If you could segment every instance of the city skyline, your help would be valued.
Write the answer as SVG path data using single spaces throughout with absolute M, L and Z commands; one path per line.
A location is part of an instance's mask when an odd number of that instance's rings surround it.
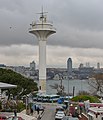
M 81 63 L 83 63 L 90 62 L 91 66 L 97 66 L 97 62 L 100 62 L 101 67 L 103 67 L 102 63 L 103 59 L 103 45 L 102 47 L 103 40 L 102 42 L 103 36 L 103 9 L 102 5 L 103 1 L 101 0 L 77 0 L 79 1 L 73 0 L 68 0 L 61 1 L 63 0 L 50 1 L 44 0 L 40 1 L 40 0 L 36 1 L 32 0 L 31 1 L 25 0 L 20 1 L 16 0 L 1 0 L 0 3 L 0 14 L 1 18 L 0 25 L 0 63 L 3 63 L 9 65 L 28 65 L 29 61 L 35 60 L 38 65 L 38 59 L 39 61 L 38 56 L 39 54 L 38 49 L 38 43 L 36 39 L 36 37 L 34 41 L 34 36 L 30 35 L 28 32 L 30 22 L 37 19 L 39 14 L 35 14 L 41 11 L 41 6 L 45 7 L 44 8 L 44 11 L 48 12 L 49 20 L 52 20 L 54 25 L 57 29 L 57 33 L 51 37 L 49 39 L 47 43 L 47 66 L 56 67 L 66 67 L 66 62 L 69 57 L 72 58 L 73 62 L 73 66 L 76 67 Z M 61 6 L 57 6 L 60 2 Z
M 35 62 L 35 60 L 29 61 L 29 63 L 26 66 L 25 65 L 12 65 L 10 66 L 8 64 L 0 63 L 0 66 L 5 68 L 5 67 L 27 67 L 27 68 L 30 67 L 32 69 L 32 67 L 34 67 L 33 69 L 35 68 L 35 70 L 40 68 L 38 67 L 39 65 Z M 77 65 L 77 67 L 75 67 L 74 63 L 72 62 L 72 67 L 74 70 L 75 68 L 80 68 L 80 67 L 89 68 L 89 67 L 92 67 L 96 69 L 103 69 L 103 67 L 101 65 L 98 61 L 95 66 L 91 66 L 91 64 L 89 62 L 86 62 L 86 63 L 81 63 Z M 59 68 L 62 69 L 63 68 L 63 69 L 68 69 L 68 60 L 66 61 L 66 67 L 55 67 L 53 66 L 53 67 L 47 66 L 47 68 L 56 68 L 59 69 Z M 73 61 L 72 58 L 70 58 Z M 69 59 L 69 58 L 68 58 Z M 34 66 L 35 66 L 35 67 Z

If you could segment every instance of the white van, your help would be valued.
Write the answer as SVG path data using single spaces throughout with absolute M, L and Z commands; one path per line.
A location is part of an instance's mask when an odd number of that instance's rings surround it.
M 64 115 L 63 120 L 80 120 L 78 118 L 70 116 L 65 116 Z
M 103 120 L 103 107 L 90 107 L 89 109 L 88 116 L 88 120 Z

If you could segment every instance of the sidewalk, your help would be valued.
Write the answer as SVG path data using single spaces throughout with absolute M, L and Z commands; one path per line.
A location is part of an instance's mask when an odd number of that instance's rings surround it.
M 19 116 L 25 119 L 26 120 L 36 120 L 42 117 L 43 113 L 43 111 L 40 111 L 38 115 L 36 110 L 35 112 L 34 110 L 33 114 L 28 115 L 26 114 L 26 110 L 24 110 L 20 113 L 18 113 L 18 117 Z
M 37 120 L 37 116 L 35 115 L 31 116 L 33 115 L 28 115 L 26 114 L 26 110 L 21 111 L 23 112 L 17 113 L 17 115 L 25 119 L 26 120 Z

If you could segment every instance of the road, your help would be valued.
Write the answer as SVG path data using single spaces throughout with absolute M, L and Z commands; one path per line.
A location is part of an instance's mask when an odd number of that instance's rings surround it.
M 43 120 L 55 120 L 55 112 L 56 106 L 55 106 L 51 104 L 52 105 L 46 105 L 46 109 L 42 118 L 40 119 Z

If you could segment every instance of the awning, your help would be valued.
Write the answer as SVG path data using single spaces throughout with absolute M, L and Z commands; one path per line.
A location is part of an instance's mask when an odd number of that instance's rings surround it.
M 90 112 L 88 112 L 89 117 L 90 116 L 95 117 L 95 114 L 94 114 Z
M 0 89 L 4 89 L 11 88 L 16 88 L 17 86 L 18 85 L 14 85 L 6 83 L 0 82 Z

